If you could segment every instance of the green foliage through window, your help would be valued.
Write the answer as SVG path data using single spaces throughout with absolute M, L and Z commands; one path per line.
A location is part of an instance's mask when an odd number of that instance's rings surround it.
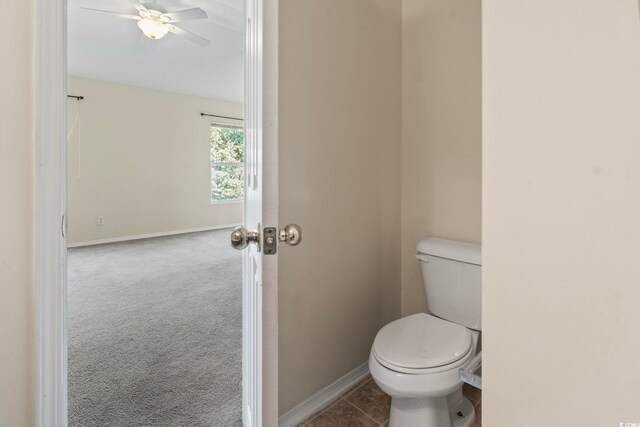
M 242 129 L 229 127 L 211 126 L 210 135 L 211 192 L 211 202 L 220 201 L 242 200 L 244 196 L 244 133 Z

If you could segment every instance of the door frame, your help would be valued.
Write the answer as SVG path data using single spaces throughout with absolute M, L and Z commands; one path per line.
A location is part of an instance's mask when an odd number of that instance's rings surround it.
M 31 94 L 33 110 L 34 167 L 33 304 L 33 413 L 34 425 L 38 427 L 67 427 L 67 347 L 66 262 L 67 247 L 66 230 L 67 198 L 66 109 L 66 0 L 33 0 L 32 67 L 33 89 Z M 255 27 L 259 49 L 252 51 L 260 74 L 256 91 L 261 101 L 257 109 L 245 106 L 246 114 L 259 114 L 263 141 L 269 149 L 262 152 L 265 168 L 262 174 L 267 203 L 263 205 L 263 219 L 277 226 L 277 209 L 278 73 L 277 69 L 278 23 L 278 0 L 246 0 L 246 11 L 252 5 L 255 12 L 250 25 Z M 259 426 L 277 426 L 278 367 L 277 261 L 275 257 L 266 257 L 263 267 L 262 318 L 261 348 L 255 350 L 262 360 L 261 389 L 256 395 L 263 402 Z

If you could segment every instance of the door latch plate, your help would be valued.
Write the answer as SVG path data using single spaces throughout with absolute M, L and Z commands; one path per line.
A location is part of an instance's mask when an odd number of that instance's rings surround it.
M 277 253 L 278 238 L 277 231 L 276 227 L 265 227 L 263 234 L 263 247 L 265 255 L 273 255 Z

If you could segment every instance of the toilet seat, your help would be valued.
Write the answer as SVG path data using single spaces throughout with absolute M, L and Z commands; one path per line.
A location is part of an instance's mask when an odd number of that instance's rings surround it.
M 460 361 L 471 351 L 473 344 L 471 333 L 467 328 L 422 312 L 391 322 L 380 330 L 376 337 L 373 345 L 372 352 L 378 362 L 389 369 L 397 372 L 411 374 L 426 374 L 440 372 L 456 368 Z

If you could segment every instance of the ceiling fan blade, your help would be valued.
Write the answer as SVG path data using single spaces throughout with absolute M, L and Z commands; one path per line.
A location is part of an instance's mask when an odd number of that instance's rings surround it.
M 207 14 L 203 9 L 199 8 L 193 8 L 174 12 L 170 12 L 162 14 L 161 19 L 167 22 L 176 22 L 190 20 L 204 19 L 209 18 Z
M 204 38 L 188 31 L 173 25 L 167 24 L 169 31 L 176 35 L 184 37 L 197 44 L 201 46 L 205 47 L 210 45 L 210 40 Z
M 148 10 L 140 1 L 136 0 L 129 0 L 129 4 L 130 3 L 140 12 L 147 12 Z
M 125 14 L 113 11 L 97 9 L 83 7 L 79 8 L 81 9 L 98 12 L 107 13 L 115 15 L 119 17 L 129 19 L 136 20 L 140 20 L 141 18 L 140 16 L 136 15 Z

